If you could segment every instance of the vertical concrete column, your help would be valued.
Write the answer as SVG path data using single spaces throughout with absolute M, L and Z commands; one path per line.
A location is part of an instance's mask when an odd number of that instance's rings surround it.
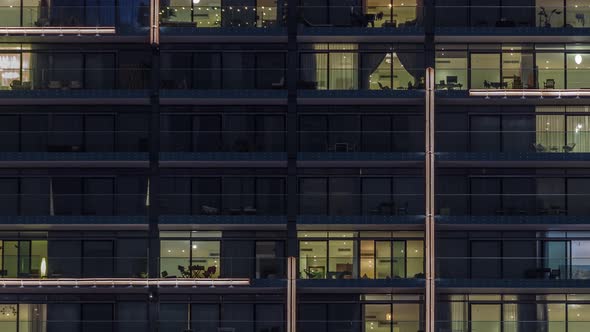
M 435 213 L 435 195 L 434 186 L 435 188 L 434 141 L 435 130 L 434 123 L 434 111 L 435 107 L 434 98 L 434 68 L 427 68 L 426 72 L 425 101 L 425 237 L 426 249 L 425 253 L 426 263 L 426 285 L 425 290 L 426 294 L 425 327 L 426 332 L 435 332 L 435 305 L 436 307 L 435 294 L 435 221 L 434 217 Z

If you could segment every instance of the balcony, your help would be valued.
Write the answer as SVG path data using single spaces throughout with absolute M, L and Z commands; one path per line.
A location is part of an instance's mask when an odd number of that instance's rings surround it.
M 558 258 L 544 257 L 520 257 L 516 255 L 508 257 L 493 257 L 494 249 L 491 243 L 490 252 L 492 256 L 476 257 L 437 257 L 437 277 L 443 279 L 529 279 L 552 281 L 557 282 L 560 280 L 590 280 L 590 259 L 583 257 L 562 257 Z
M 207 121 L 208 127 L 203 130 L 199 128 L 191 128 L 190 122 L 181 123 L 177 122 L 186 116 L 169 116 L 170 122 L 164 122 L 164 126 L 170 126 L 170 130 L 161 130 L 161 149 L 160 160 L 167 165 L 188 164 L 196 165 L 217 164 L 221 167 L 226 166 L 247 166 L 252 167 L 277 166 L 286 165 L 286 134 L 284 126 L 284 117 L 280 115 L 238 116 L 224 115 L 226 130 L 214 130 L 222 126 L 221 122 L 217 122 L 222 116 L 195 116 L 195 125 L 198 126 L 198 120 Z M 276 130 L 256 130 L 256 126 L 276 127 Z M 248 127 L 253 130 L 231 130 L 236 127 L 241 128 Z M 183 127 L 188 130 L 181 130 L 177 127 Z
M 298 6 L 298 20 L 299 32 L 298 39 L 302 41 L 347 41 L 347 39 L 362 36 L 364 41 L 377 41 L 382 40 L 386 37 L 396 36 L 397 40 L 409 42 L 419 42 L 423 40 L 424 36 L 423 22 L 424 18 L 424 7 L 416 5 L 416 1 L 408 1 L 400 3 L 390 0 L 368 2 L 360 6 L 360 1 L 354 1 L 349 5 L 326 5 L 306 3 Z
M 365 177 L 361 178 L 343 177 L 299 177 L 299 218 L 311 221 L 318 224 L 329 224 L 336 221 L 346 221 L 347 224 L 364 223 L 373 221 L 398 219 L 403 223 L 411 223 L 415 216 L 423 215 L 423 193 L 421 192 L 423 179 L 415 175 L 407 174 L 403 177 Z
M 88 103 L 90 99 L 99 104 L 109 100 L 114 100 L 118 103 L 122 102 L 140 105 L 149 103 L 148 85 L 150 73 L 148 69 L 132 68 L 128 69 L 106 68 L 37 68 L 33 69 L 27 68 L 20 68 L 20 64 L 11 62 L 4 65 L 0 70 L 0 95 L 6 104 L 16 104 L 31 103 L 34 99 L 36 104 L 48 104 L 63 103 L 63 99 L 68 99 L 68 103 Z M 6 61 L 18 60 L 13 56 L 9 56 Z
M 314 128 L 313 119 L 321 120 L 321 116 L 300 117 L 300 127 L 307 127 L 317 130 L 302 130 L 298 131 L 299 139 L 298 163 L 302 165 L 313 165 L 324 166 L 329 164 L 337 165 L 362 163 L 367 166 L 367 163 L 392 166 L 406 166 L 424 161 L 423 146 L 424 133 L 420 130 L 377 130 L 390 128 L 390 124 L 386 122 L 374 123 L 370 120 L 380 120 L 387 121 L 391 119 L 387 116 L 363 117 L 367 120 L 363 125 L 363 130 L 352 131 L 340 130 L 323 131 Z M 351 123 L 356 117 L 347 117 L 329 116 L 330 121 L 336 125 L 351 125 L 355 127 L 360 126 L 359 122 Z M 410 122 L 409 126 L 420 121 L 420 116 L 399 116 L 393 117 L 397 120 Z M 369 127 L 374 124 L 377 127 Z
M 556 115 L 543 116 L 537 115 L 537 124 L 531 123 L 532 126 L 545 126 L 542 131 L 537 130 L 523 131 L 519 130 L 509 131 L 496 131 L 492 122 L 501 116 L 487 118 L 488 122 L 481 117 L 483 125 L 488 124 L 490 130 L 452 131 L 437 131 L 437 139 L 439 146 L 437 156 L 437 160 L 441 162 L 468 162 L 472 164 L 478 162 L 486 163 L 519 162 L 529 162 L 533 163 L 542 162 L 548 165 L 553 162 L 556 166 L 562 166 L 564 161 L 569 161 L 572 166 L 577 162 L 584 162 L 590 160 L 590 150 L 586 144 L 589 140 L 588 132 L 584 128 L 586 116 L 568 116 L 569 120 L 568 127 L 575 127 L 574 131 L 550 131 L 551 119 L 560 117 Z M 513 118 L 531 122 L 535 121 L 535 116 L 512 116 L 507 115 L 506 119 Z M 472 126 L 476 126 L 478 117 L 472 117 Z M 540 123 L 545 117 L 549 122 Z
M 530 6 L 523 6 L 522 3 L 508 4 L 501 6 L 491 5 L 487 6 L 475 5 L 470 6 L 452 5 L 436 5 L 435 10 L 436 33 L 446 37 L 467 36 L 479 36 L 480 41 L 489 40 L 495 36 L 503 36 L 509 40 L 518 35 L 521 41 L 526 37 L 533 41 L 541 41 L 536 37 L 553 38 L 557 42 L 560 35 L 568 37 L 586 35 L 590 26 L 588 4 L 584 1 L 571 0 L 565 1 L 561 4 L 549 3 L 537 0 L 537 5 L 532 1 Z
M 590 61 L 590 57 L 584 49 L 579 50 L 572 46 L 560 47 L 553 50 L 537 50 L 519 45 L 513 46 L 508 45 L 502 46 L 502 50 L 497 49 L 484 53 L 469 52 L 465 49 L 454 48 L 440 44 L 437 48 L 436 58 L 435 87 L 439 95 L 444 97 L 467 96 L 466 91 L 477 92 L 477 96 L 487 99 L 494 98 L 506 99 L 511 98 L 523 104 L 530 103 L 530 99 L 538 100 L 543 98 L 560 100 L 563 96 L 564 100 L 586 98 L 585 90 L 590 87 L 590 82 L 587 75 Z M 467 64 L 468 59 L 470 63 L 469 68 Z
M 7 1 L 0 6 L 0 30 L 4 29 L 7 35 L 21 36 L 33 35 L 46 37 L 53 36 L 57 38 L 66 35 L 80 35 L 92 37 L 98 41 L 103 37 L 111 35 L 146 35 L 149 27 L 149 6 L 142 4 L 97 5 L 70 6 L 48 1 L 37 1 L 38 6 L 30 6 L 17 1 Z
M 197 3 L 189 1 L 183 6 L 176 5 L 179 1 L 174 5 L 160 6 L 160 29 L 163 42 L 176 42 L 187 41 L 205 37 L 213 38 L 240 38 L 244 36 L 252 36 L 266 38 L 271 38 L 278 41 L 286 41 L 286 9 L 280 0 L 278 3 L 260 0 L 251 5 L 237 4 L 219 4 Z

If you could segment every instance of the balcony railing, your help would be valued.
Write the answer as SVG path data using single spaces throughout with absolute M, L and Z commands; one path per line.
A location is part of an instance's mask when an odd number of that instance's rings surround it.
M 194 1 L 187 6 L 160 6 L 160 23 L 161 27 L 184 28 L 254 28 L 271 29 L 285 26 L 286 20 L 286 12 L 284 8 L 275 4 L 246 6 L 242 5 L 212 5 L 196 3 Z
M 551 153 L 555 154 L 584 153 L 590 153 L 590 131 L 581 124 L 577 124 L 576 130 L 570 131 L 537 130 L 525 131 L 512 131 L 508 130 L 496 131 L 492 130 L 486 131 L 479 131 L 475 130 L 467 131 L 437 131 L 437 144 L 439 152 L 463 152 L 486 153 L 500 152 L 507 153 L 522 153 L 526 152 L 531 153 L 544 154 Z M 534 127 L 535 123 L 530 123 Z
M 191 215 L 214 216 L 224 215 L 227 216 L 279 216 L 286 214 L 286 195 L 281 193 L 267 194 L 262 194 L 244 193 L 240 194 L 196 193 L 192 194 L 172 193 L 161 193 L 159 201 L 161 213 L 165 215 Z M 200 190 L 207 190 L 205 187 Z M 209 190 L 215 190 L 213 187 Z
M 146 194 L 102 193 L 104 194 L 72 193 L 57 193 L 60 189 L 54 186 L 53 189 L 54 193 L 41 194 L 7 193 L 0 194 L 0 216 L 35 216 L 39 217 L 56 216 L 145 216 L 147 209 L 148 199 Z
M 16 64 L 4 68 L 0 68 L 0 93 L 4 90 L 15 91 L 44 90 L 63 93 L 66 92 L 74 92 L 80 90 L 112 90 L 116 89 L 135 90 L 143 90 L 149 88 L 150 69 L 144 68 L 33 68 L 35 69 L 17 68 L 21 65 Z
M 590 59 L 587 55 L 574 53 L 569 54 L 559 53 L 549 53 L 545 56 L 540 53 L 536 53 L 537 61 L 535 66 L 531 63 L 527 66 L 521 64 L 521 54 L 514 51 L 507 50 L 502 53 L 503 68 L 500 67 L 501 53 L 496 53 L 494 58 L 489 57 L 484 59 L 478 60 L 474 58 L 475 54 L 472 54 L 471 63 L 471 68 L 460 68 L 453 65 L 454 61 L 467 61 L 467 58 L 453 58 L 452 51 L 441 52 L 437 55 L 435 77 L 435 89 L 441 91 L 451 91 L 475 89 L 494 91 L 510 90 L 515 92 L 517 97 L 527 98 L 526 94 L 517 94 L 532 89 L 542 89 L 551 92 L 552 90 L 559 91 L 565 89 L 570 89 L 574 97 L 577 90 L 590 88 L 589 72 L 584 63 Z M 474 61 L 482 61 L 475 65 Z M 527 54 L 532 59 L 532 54 Z M 506 64 L 516 62 L 515 64 Z
M 114 27 L 117 22 L 118 10 L 117 6 L 70 6 L 44 5 L 40 4 L 36 6 L 0 5 L 0 15 L 3 19 L 0 23 L 0 31 L 2 27 L 37 27 L 41 28 L 60 27 Z M 137 10 L 141 10 L 140 6 Z
M 355 62 L 360 61 L 359 56 L 363 59 L 363 54 L 343 51 L 343 53 L 330 54 L 330 61 L 341 62 L 341 65 L 332 65 L 328 68 L 328 53 L 311 53 L 303 55 L 297 85 L 298 89 L 307 90 L 372 90 L 392 93 L 396 91 L 411 90 L 421 90 L 425 88 L 424 68 L 418 69 L 408 66 L 404 67 L 404 63 L 395 63 L 397 59 L 392 60 L 388 53 L 376 54 L 378 62 L 373 56 L 371 61 L 375 61 L 375 67 L 358 67 Z M 415 59 L 416 55 L 408 55 Z
M 359 194 L 345 191 L 330 193 L 299 193 L 299 215 L 306 215 L 337 216 L 400 216 L 419 215 L 423 214 L 423 205 L 424 195 L 419 193 L 392 193 L 388 183 L 387 188 L 375 188 L 375 191 L 381 191 L 381 193 L 376 193 L 372 194 L 368 193 Z
M 437 194 L 437 214 L 444 216 L 517 216 L 523 217 L 528 216 L 562 217 L 569 216 L 586 216 L 590 215 L 590 210 L 585 203 L 589 198 L 590 194 L 581 193 L 493 193 L 477 193 L 467 194 L 463 193 L 451 194 Z M 522 188 L 523 192 L 529 188 Z
M 283 257 L 230 257 L 220 256 L 219 253 L 211 253 L 207 256 L 189 256 L 190 249 L 186 250 L 185 257 L 161 257 L 159 260 L 160 271 L 158 276 L 162 278 L 197 279 L 239 278 L 262 279 L 286 279 L 286 270 L 287 258 Z M 175 250 L 171 253 L 162 252 L 162 255 L 176 255 L 179 250 Z
M 221 90 L 254 89 L 281 90 L 286 89 L 286 73 L 284 67 L 275 67 L 271 66 L 264 68 L 227 67 L 189 68 L 162 68 L 160 85 L 160 89 L 185 90 Z M 282 54 L 277 56 L 282 58 Z
M 543 320 L 536 320 L 532 321 L 518 320 L 516 314 L 514 320 L 507 320 L 511 316 L 507 314 L 505 320 L 494 320 L 450 321 L 436 321 L 436 326 L 435 331 L 438 332 L 450 331 L 457 332 L 480 331 L 518 331 L 522 330 L 527 331 L 574 331 L 585 330 L 590 327 L 590 321 L 572 319 L 568 321 L 558 320 L 553 320 L 549 321 Z M 495 314 L 493 309 L 487 314 Z M 496 306 L 500 311 L 500 303 Z M 498 315 L 501 313 L 498 310 Z
M 104 277 L 115 278 L 147 278 L 148 266 L 147 268 L 148 257 L 92 257 L 88 256 L 84 257 L 60 257 L 33 255 L 14 255 L 4 254 L 2 259 L 0 273 L 0 278 L 10 278 L 31 279 L 48 278 L 52 279 L 69 278 L 100 278 Z
M 590 7 L 586 4 L 559 6 L 549 5 L 551 6 L 529 6 L 513 5 L 509 3 L 505 6 L 435 6 L 436 16 L 435 20 L 438 27 L 464 27 L 487 28 L 586 28 L 590 27 L 590 22 L 587 17 L 590 17 Z
M 397 131 L 379 130 L 371 130 L 343 131 L 335 130 L 325 131 L 299 130 L 299 152 L 306 152 L 346 153 L 365 152 L 423 152 L 424 146 L 424 131 L 402 130 Z
M 75 153 L 128 152 L 148 152 L 148 131 L 130 131 L 114 130 L 110 131 L 88 130 L 80 130 L 77 128 L 70 128 L 65 130 L 31 131 L 5 130 L 0 130 L 0 152 L 21 152 L 32 153 L 36 152 Z
M 344 6 L 340 5 L 320 6 L 305 5 L 298 7 L 299 13 L 299 21 L 298 23 L 306 27 L 319 27 L 323 28 L 338 27 L 377 28 L 414 28 L 423 26 L 424 7 L 418 6 L 405 5 L 403 3 L 393 5 L 391 4 L 383 6 L 368 5 L 360 6 L 356 5 Z
M 437 277 L 442 278 L 487 279 L 534 279 L 557 280 L 585 280 L 590 279 L 590 258 L 586 257 L 566 257 L 558 258 L 536 257 L 436 257 Z
M 313 254 L 313 252 L 308 254 L 302 252 L 299 261 L 299 279 L 388 279 L 413 278 L 424 279 L 424 257 L 393 257 L 389 256 L 383 257 L 366 256 L 361 254 L 361 257 L 353 257 L 351 252 L 348 257 L 344 254 L 337 256 L 331 256 L 327 257 Z
M 267 130 L 253 131 L 231 130 L 221 130 L 223 131 L 210 130 L 206 128 L 205 130 L 194 130 L 190 131 L 174 130 L 161 130 L 161 152 L 282 152 L 286 151 L 286 130 Z

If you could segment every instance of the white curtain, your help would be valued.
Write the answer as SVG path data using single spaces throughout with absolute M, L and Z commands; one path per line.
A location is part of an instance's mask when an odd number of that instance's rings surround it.
M 354 90 L 358 89 L 358 59 L 357 44 L 330 44 L 329 47 L 330 51 L 335 51 L 329 53 L 329 90 Z M 353 52 L 341 52 L 348 50 Z
M 545 147 L 547 152 L 563 152 L 563 147 L 565 143 L 564 131 L 565 129 L 565 115 L 545 115 L 537 114 L 536 119 L 536 143 Z

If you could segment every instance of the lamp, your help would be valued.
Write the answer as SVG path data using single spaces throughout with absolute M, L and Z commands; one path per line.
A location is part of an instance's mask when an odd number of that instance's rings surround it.
M 47 275 L 47 266 L 46 259 L 44 256 L 41 261 L 40 268 L 40 276 L 41 278 L 45 278 Z
M 200 0 L 192 0 L 192 3 L 195 4 L 199 4 L 200 2 Z
M 581 55 L 580 54 L 576 54 L 578 55 L 575 55 L 574 59 L 576 64 L 579 65 L 581 64 L 583 59 Z

